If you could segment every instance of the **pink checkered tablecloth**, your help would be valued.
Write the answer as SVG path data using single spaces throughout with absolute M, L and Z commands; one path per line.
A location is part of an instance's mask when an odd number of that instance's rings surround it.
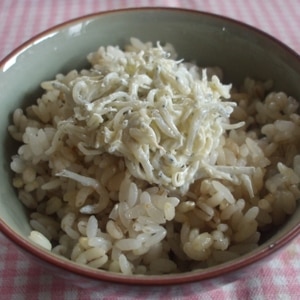
M 145 6 L 167 6 L 188 8 L 215 13 L 245 22 L 275 36 L 300 54 L 300 0 L 181 0 L 70 0 L 0 0 L 0 60 L 6 56 L 9 52 L 34 35 L 54 25 L 76 17 L 91 13 L 119 8 Z M 90 291 L 71 286 L 26 258 L 0 233 L 0 299 L 92 299 L 134 299 L 139 297 L 131 287 L 130 296 L 121 296 L 119 291 L 110 288 L 100 291 Z M 280 299 L 284 300 L 293 299 L 300 299 L 300 236 L 294 242 L 280 253 L 270 262 L 255 270 L 246 277 L 209 292 L 201 293 L 196 289 L 187 291 L 183 289 L 180 295 L 171 297 L 175 299 L 229 299 L 233 300 L 252 299 Z M 156 290 L 154 294 L 143 294 L 142 299 L 163 298 L 171 298 L 164 295 L 162 291 Z

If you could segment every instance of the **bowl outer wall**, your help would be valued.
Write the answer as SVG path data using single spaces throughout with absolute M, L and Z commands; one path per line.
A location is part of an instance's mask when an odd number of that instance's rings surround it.
M 16 200 L 16 193 L 11 184 L 10 158 L 16 145 L 7 134 L 7 127 L 11 122 L 11 115 L 15 108 L 33 103 L 42 92 L 38 87 L 43 80 L 50 80 L 58 73 L 64 73 L 75 68 L 80 69 L 87 66 L 86 55 L 101 46 L 110 45 L 118 45 L 123 46 L 133 36 L 145 41 L 171 42 L 178 52 L 179 58 L 183 58 L 187 61 L 192 60 L 202 66 L 221 66 L 224 72 L 226 82 L 233 82 L 238 86 L 247 75 L 261 80 L 273 78 L 276 90 L 283 90 L 300 100 L 300 59 L 296 53 L 275 39 L 257 30 L 239 22 L 211 14 L 181 9 L 159 8 L 144 8 L 139 9 L 121 10 L 91 15 L 62 24 L 44 32 L 22 45 L 3 60 L 0 65 L 0 121 L 1 139 L 0 158 L 2 166 L 0 187 L 1 195 L 0 226 L 3 232 L 17 244 L 45 260 L 50 258 L 39 250 L 33 250 L 33 246 L 26 239 L 30 231 L 27 213 L 21 203 Z M 299 207 L 291 220 L 276 236 L 280 241 L 269 242 L 268 246 L 262 248 L 262 253 L 256 257 L 250 255 L 250 260 L 246 258 L 235 265 L 228 264 L 226 271 L 238 269 L 267 255 L 289 241 L 299 233 L 299 218 L 300 214 Z M 218 272 L 224 272 L 223 267 L 217 267 L 215 271 L 194 273 L 184 276 L 186 281 L 195 280 L 216 276 Z M 90 272 L 95 276 L 105 280 L 126 281 L 122 276 Z M 165 282 L 160 276 L 157 280 L 158 284 L 169 283 L 173 280 L 178 281 L 176 276 L 166 276 Z M 142 279 L 140 283 L 148 283 L 147 279 Z M 72 270 L 77 269 L 72 264 Z M 68 268 L 68 264 L 63 265 Z

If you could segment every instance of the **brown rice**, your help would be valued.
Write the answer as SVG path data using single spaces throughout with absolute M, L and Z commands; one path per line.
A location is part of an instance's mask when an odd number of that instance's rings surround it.
M 176 97 L 185 97 L 187 109 L 181 120 L 186 123 L 198 121 L 199 115 L 194 118 L 190 104 L 191 85 L 189 77 L 201 80 L 202 70 L 194 65 L 176 61 L 179 78 L 168 73 L 148 77 L 135 73 L 135 62 L 117 47 L 108 46 L 88 56 L 92 66 L 92 70 L 72 71 L 66 75 L 58 74 L 54 81 L 41 84 L 46 91 L 35 103 L 24 110 L 17 108 L 13 115 L 13 123 L 9 128 L 12 137 L 22 144 L 12 159 L 11 167 L 15 174 L 13 181 L 20 199 L 30 210 L 30 224 L 33 230 L 29 238 L 45 248 L 79 263 L 95 268 L 126 274 L 161 274 L 186 271 L 218 264 L 235 258 L 258 246 L 262 232 L 282 224 L 288 215 L 293 213 L 300 195 L 299 185 L 300 179 L 300 128 L 299 103 L 284 93 L 271 90 L 271 81 L 262 82 L 247 78 L 241 88 L 232 88 L 229 96 L 217 79 L 212 83 L 212 75 L 208 79 L 215 93 L 220 92 L 221 102 L 225 100 L 229 123 L 221 116 L 224 128 L 210 127 L 217 139 L 211 138 L 200 125 L 197 132 L 188 131 L 184 134 L 190 137 L 197 135 L 208 138 L 205 145 L 198 142 L 197 148 L 208 147 L 204 165 L 193 171 L 191 167 L 186 175 L 173 176 L 161 161 L 155 165 L 155 159 L 142 158 L 137 165 L 128 164 L 128 160 L 135 159 L 134 144 L 128 144 L 125 148 L 111 142 L 104 152 L 99 145 L 82 143 L 89 137 L 94 138 L 101 133 L 98 126 L 107 115 L 94 114 L 87 122 L 80 118 L 92 102 L 85 106 L 77 105 L 70 91 L 81 88 L 73 83 L 82 77 L 88 77 L 90 85 L 96 84 L 95 77 L 101 77 L 102 86 L 91 92 L 82 88 L 76 101 L 80 102 L 85 97 L 100 97 L 105 102 L 114 91 L 116 99 L 127 101 L 128 93 L 138 98 L 140 90 L 148 89 L 148 100 L 153 102 L 154 92 L 153 81 L 158 89 L 163 82 L 178 86 Z M 174 125 L 164 114 L 169 113 L 161 109 L 160 114 L 163 118 L 159 120 L 154 112 L 150 121 L 156 119 L 156 127 L 144 127 L 144 135 L 138 130 L 131 130 L 132 137 L 145 141 L 140 144 L 144 153 L 162 147 L 158 135 L 166 135 L 171 140 L 180 135 L 181 124 Z M 163 52 L 168 63 L 174 63 L 174 51 L 171 45 L 153 47 L 151 43 L 142 43 L 134 38 L 125 51 L 134 53 L 139 60 L 147 60 L 150 49 Z M 123 118 L 128 112 L 127 108 L 116 110 L 102 106 L 108 116 L 114 114 L 111 129 L 106 128 L 107 138 L 112 140 L 112 128 L 128 125 Z M 128 73 L 123 79 L 118 78 L 117 71 L 108 69 L 113 62 Z M 194 155 L 193 145 L 187 142 L 187 159 Z M 220 74 L 220 68 L 210 68 L 206 74 Z M 142 82 L 139 87 L 130 79 L 139 75 Z M 118 82 L 118 90 L 112 90 L 108 82 Z M 171 155 L 165 158 L 170 163 L 178 158 Z M 187 77 L 181 76 L 187 69 L 190 73 Z M 165 174 L 158 173 L 163 166 Z M 194 165 L 187 160 L 182 164 Z M 168 114 L 180 114 L 175 110 Z M 140 164 L 144 174 L 139 173 Z M 57 130 L 63 124 L 63 131 Z M 150 183 L 146 178 L 154 178 Z M 200 168 L 204 173 L 199 175 Z

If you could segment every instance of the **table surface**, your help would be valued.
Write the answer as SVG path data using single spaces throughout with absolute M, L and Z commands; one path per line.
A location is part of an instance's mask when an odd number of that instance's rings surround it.
M 216 0 L 121 0 L 64 0 L 0 0 L 0 60 L 22 43 L 36 34 L 52 26 L 76 17 L 96 12 L 127 7 L 156 6 L 167 6 L 187 8 L 210 12 L 236 19 L 256 27 L 268 33 L 277 38 L 300 54 L 300 4 L 298 0 L 228 0 L 224 1 Z M 118 292 L 108 288 L 101 291 L 90 291 L 71 286 L 48 272 L 25 257 L 0 233 L 0 299 L 119 299 L 125 299 Z M 277 255 L 273 260 L 252 272 L 249 276 L 205 293 L 191 292 L 187 293 L 183 290 L 181 295 L 171 298 L 182 299 L 256 299 L 300 299 L 300 236 L 294 242 Z M 127 299 L 133 299 L 138 298 L 133 289 Z M 156 292 L 157 297 L 164 298 L 163 292 Z M 151 299 L 151 295 L 144 295 L 142 299 Z

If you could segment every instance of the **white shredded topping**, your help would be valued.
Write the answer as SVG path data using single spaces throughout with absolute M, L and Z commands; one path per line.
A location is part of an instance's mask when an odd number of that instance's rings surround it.
M 80 183 L 85 186 L 89 186 L 95 188 L 93 189 L 97 189 L 99 184 L 98 185 L 98 181 L 96 179 L 85 176 L 80 175 L 74 172 L 65 169 L 60 172 L 56 173 L 56 176 L 64 177 L 72 179 Z
M 54 80 L 53 84 L 43 83 L 45 88 L 58 88 L 67 95 L 66 99 L 71 99 L 74 113 L 70 118 L 58 123 L 57 141 L 63 133 L 74 129 L 75 134 L 79 134 L 82 127 L 89 133 L 80 136 L 79 150 L 87 152 L 92 151 L 105 152 L 124 157 L 127 169 L 134 177 L 145 180 L 151 184 L 159 184 L 171 189 L 178 189 L 182 192 L 187 191 L 189 185 L 206 172 L 214 172 L 214 160 L 212 152 L 219 146 L 221 137 L 226 130 L 240 127 L 244 123 L 230 124 L 229 118 L 236 103 L 229 101 L 231 85 L 223 85 L 217 76 L 208 77 L 205 69 L 200 69 L 193 64 L 175 60 L 175 51 L 170 45 L 153 47 L 151 43 L 143 44 L 136 39 L 131 39 L 131 45 L 124 51 L 112 46 L 102 47 L 95 53 L 91 53 L 88 57 L 93 66 L 94 71 L 90 74 L 82 74 L 66 85 Z M 59 176 L 66 176 L 83 182 L 87 185 L 95 185 L 89 178 L 85 180 L 67 171 L 63 171 Z M 50 149 L 54 150 L 53 144 Z

